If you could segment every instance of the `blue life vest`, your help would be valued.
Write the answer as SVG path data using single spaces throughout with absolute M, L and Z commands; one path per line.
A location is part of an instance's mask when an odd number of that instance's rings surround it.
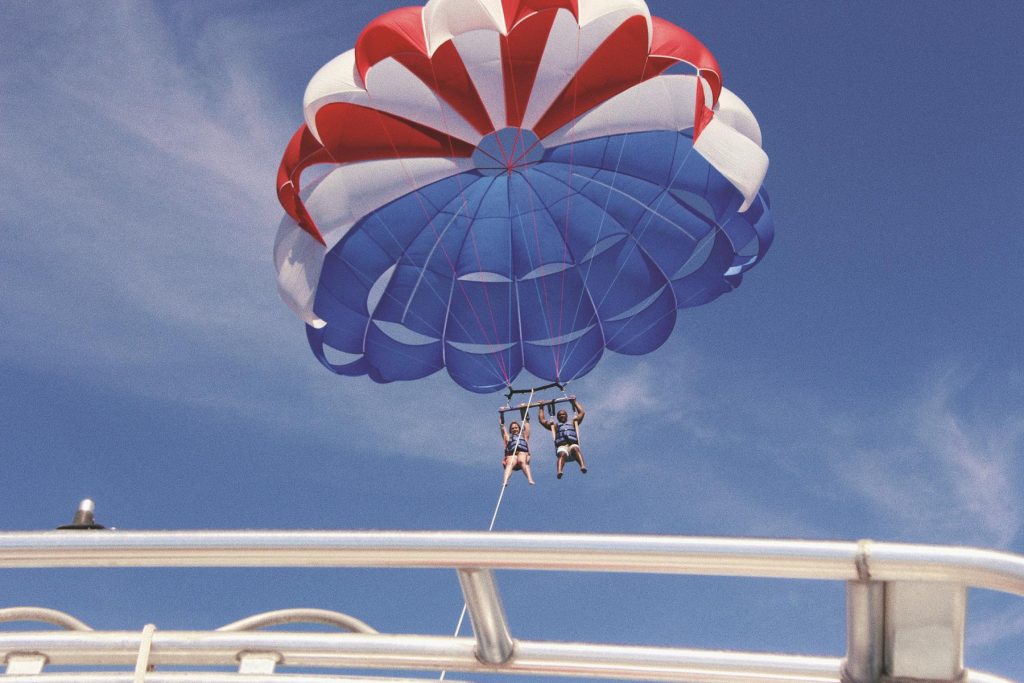
M 574 420 L 556 424 L 556 431 L 555 442 L 556 446 L 578 444 L 578 437 Z
M 521 434 L 518 436 L 510 436 L 505 449 L 506 455 L 512 455 L 517 452 L 522 453 L 529 453 L 528 441 Z

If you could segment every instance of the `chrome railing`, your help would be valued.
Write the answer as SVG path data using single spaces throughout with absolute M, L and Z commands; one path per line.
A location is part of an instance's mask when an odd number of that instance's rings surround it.
M 786 681 L 865 683 L 893 679 L 996 682 L 1006 680 L 963 667 L 966 590 L 974 586 L 1024 596 L 1024 556 L 987 550 L 866 541 L 851 542 L 492 532 L 314 531 L 177 531 L 161 532 L 80 530 L 0 533 L 0 568 L 147 567 L 293 567 L 450 568 L 457 573 L 473 626 L 474 638 L 382 634 L 349 616 L 320 610 L 287 611 L 253 617 L 214 631 L 94 631 L 71 616 L 38 607 L 0 611 L 0 620 L 43 620 L 67 630 L 0 632 L 0 655 L 6 663 L 6 680 L 114 683 L 123 681 L 157 683 L 176 681 L 402 681 L 411 679 L 351 677 L 344 670 L 496 672 L 509 674 L 661 681 L 779 682 Z M 845 581 L 847 586 L 847 653 L 845 658 L 528 640 L 513 632 L 507 620 L 493 571 L 497 569 L 680 574 Z M 352 632 L 256 631 L 263 625 L 308 620 Z M 126 672 L 52 672 L 50 665 L 63 669 L 100 666 L 130 667 Z M 320 676 L 288 671 L 310 668 L 325 671 Z M 187 671 L 161 671 L 162 666 L 197 667 Z M 209 667 L 237 667 L 237 672 L 209 671 Z

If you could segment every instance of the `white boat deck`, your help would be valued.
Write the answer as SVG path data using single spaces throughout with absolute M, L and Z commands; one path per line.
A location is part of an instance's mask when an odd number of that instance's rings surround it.
M 141 631 L 95 631 L 74 617 L 43 607 L 0 608 L 0 621 L 48 622 L 49 630 L 0 631 L 0 657 L 7 666 L 3 681 L 124 683 L 227 682 L 424 681 L 446 669 L 451 683 L 476 673 L 622 680 L 718 682 L 865 682 L 903 680 L 994 682 L 1007 680 L 964 667 L 964 634 L 968 588 L 983 588 L 1024 596 L 1024 556 L 980 549 L 861 541 L 839 542 L 649 536 L 474 532 L 331 531 L 176 531 L 162 532 L 81 530 L 0 533 L 0 568 L 189 567 L 449 568 L 457 575 L 472 622 L 474 637 L 382 634 L 348 615 L 322 610 L 288 610 L 260 615 L 211 631 L 163 631 L 149 625 Z M 847 654 L 843 658 L 747 652 L 532 640 L 507 622 L 494 570 L 541 570 L 704 575 L 845 581 L 847 600 Z M 264 626 L 301 621 L 326 625 L 325 631 L 260 631 Z M 380 670 L 382 677 L 356 676 L 352 670 Z

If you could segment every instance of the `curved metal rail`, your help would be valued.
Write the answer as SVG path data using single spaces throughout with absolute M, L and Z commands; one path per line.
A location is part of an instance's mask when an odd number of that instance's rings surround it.
M 375 634 L 379 632 L 357 618 L 346 614 L 329 610 L 305 608 L 293 608 L 261 613 L 239 620 L 218 628 L 218 632 L 247 631 L 286 624 L 303 623 L 312 623 L 333 626 L 342 630 L 353 632 Z
M 456 570 L 474 627 L 475 638 L 380 634 L 353 617 L 320 610 L 260 614 L 211 632 L 156 631 L 151 625 L 141 632 L 0 632 L 0 655 L 8 663 L 6 680 L 83 682 L 264 681 L 311 681 L 410 680 L 282 673 L 276 667 L 482 672 L 661 681 L 866 683 L 899 678 L 992 683 L 1005 680 L 963 667 L 963 639 L 967 587 L 984 588 L 1024 596 L 1024 557 L 990 550 L 863 541 L 853 542 L 527 533 L 318 531 L 178 531 L 172 532 L 60 531 L 0 534 L 0 568 L 103 567 L 325 567 L 448 568 Z M 845 659 L 677 648 L 544 642 L 512 637 L 493 573 L 494 569 L 623 572 L 831 580 L 847 582 L 847 654 Z M 309 620 L 356 631 L 351 633 L 258 632 L 253 627 Z M 136 673 L 42 673 L 47 664 L 68 667 L 136 665 Z M 147 670 L 162 666 L 238 666 L 238 673 Z
M 975 548 L 864 541 L 857 542 L 534 533 L 395 531 L 138 531 L 82 532 L 51 531 L 0 533 L 0 568 L 91 567 L 328 567 L 520 569 L 685 574 L 798 579 L 955 582 L 1024 596 L 1024 556 Z

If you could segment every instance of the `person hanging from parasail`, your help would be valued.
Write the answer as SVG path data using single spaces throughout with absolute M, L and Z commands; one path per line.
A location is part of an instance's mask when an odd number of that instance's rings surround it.
M 512 421 L 506 431 L 504 420 L 504 413 L 500 414 L 500 427 L 504 445 L 504 453 L 502 463 L 504 469 L 503 480 L 503 486 L 507 486 L 513 470 L 522 470 L 530 485 L 535 485 L 529 464 L 530 458 L 528 439 L 530 434 L 529 415 L 525 407 L 521 410 L 523 422 L 522 428 L 517 421 Z
M 578 463 L 581 473 L 586 474 L 588 470 L 579 444 L 579 425 L 585 417 L 585 409 L 573 398 L 571 402 L 574 409 L 573 419 L 569 422 L 567 411 L 563 409 L 558 410 L 556 416 L 557 422 L 549 421 L 545 415 L 544 406 L 540 407 L 538 415 L 541 425 L 551 431 L 556 448 L 557 479 L 562 479 L 564 466 L 567 461 L 574 461 Z

